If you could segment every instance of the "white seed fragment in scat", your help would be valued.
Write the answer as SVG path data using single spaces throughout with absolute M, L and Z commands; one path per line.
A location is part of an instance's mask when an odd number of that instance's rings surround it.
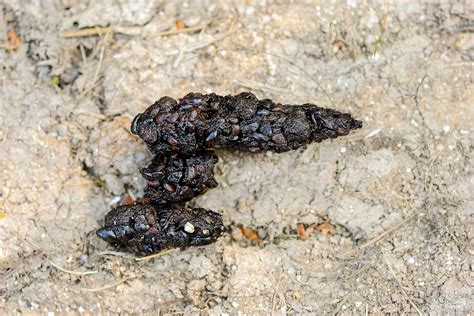
M 209 235 L 209 230 L 205 229 L 203 231 L 202 229 L 202 234 L 205 235 Z
M 184 227 L 184 230 L 189 233 L 194 233 L 195 229 L 193 225 L 194 224 L 192 224 L 189 222 L 187 222 Z

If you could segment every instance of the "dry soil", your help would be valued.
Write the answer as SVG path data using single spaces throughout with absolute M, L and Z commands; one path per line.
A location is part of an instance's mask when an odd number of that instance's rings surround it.
M 474 1 L 264 1 L 148 1 L 4 0 L 0 2 L 0 314 L 179 313 L 316 314 L 464 314 L 473 313 L 473 195 L 474 187 L 472 146 L 474 111 Z M 220 161 L 215 171 L 219 186 L 192 202 L 221 212 L 230 231 L 214 245 L 168 253 L 154 259 L 137 261 L 130 255 L 122 255 L 94 235 L 105 214 L 120 202 L 140 198 L 144 184 L 137 170 L 152 158 L 143 142 L 128 132 L 132 117 L 163 95 L 179 98 L 188 92 L 231 94 L 245 91 L 286 104 L 313 103 L 351 113 L 364 121 L 364 128 L 348 136 L 283 154 L 219 151 Z M 244 237 L 239 226 L 257 233 L 261 242 Z M 299 224 L 309 228 L 305 237 Z

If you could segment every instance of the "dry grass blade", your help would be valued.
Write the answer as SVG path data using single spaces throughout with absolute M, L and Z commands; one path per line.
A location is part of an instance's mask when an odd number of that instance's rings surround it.
M 210 25 L 213 21 L 211 19 L 211 21 L 198 25 L 191 27 L 173 30 L 164 31 L 162 32 L 158 32 L 150 34 L 150 37 L 163 36 L 167 36 L 182 33 L 186 33 L 199 31 L 206 28 L 206 27 Z
M 92 28 L 87 28 L 79 30 L 66 31 L 62 32 L 59 33 L 59 36 L 65 38 L 71 38 L 78 37 L 93 36 L 100 35 L 105 33 L 110 32 L 113 30 L 111 27 L 90 27 Z
M 280 272 L 280 276 L 275 287 L 272 297 L 272 315 L 275 315 L 276 309 L 276 296 L 278 292 L 278 289 L 280 285 L 282 278 L 282 276 Z
M 272 86 L 267 84 L 245 79 L 233 79 L 232 82 L 243 87 L 255 90 L 260 90 L 265 92 L 276 93 L 287 94 L 290 92 L 289 91 L 283 88 Z
M 394 271 L 392 267 L 389 263 L 385 255 L 382 253 L 384 260 L 390 271 L 393 277 L 397 283 L 401 291 L 405 296 L 409 302 L 418 313 L 419 315 L 423 315 L 422 313 L 416 305 L 410 298 L 404 289 L 401 283 L 396 276 Z
M 92 85 L 94 85 L 96 83 L 97 79 L 102 67 L 105 51 L 105 49 L 109 42 L 112 37 L 112 31 L 108 31 L 105 35 L 105 36 L 102 42 L 102 45 L 100 53 L 99 62 L 98 66 L 94 75 L 91 86 Z
M 428 189 L 428 185 L 429 179 L 428 179 L 431 175 L 431 173 L 433 166 L 436 161 L 444 151 L 446 148 L 447 147 L 443 147 L 429 163 L 424 179 L 424 189 L 427 193 Z
M 172 252 L 176 251 L 176 249 L 169 249 L 158 253 L 147 256 L 136 258 L 135 257 L 135 261 L 142 261 L 151 259 L 162 256 L 163 255 Z
M 460 63 L 455 63 L 444 66 L 446 68 L 464 67 L 474 67 L 474 62 L 458 62 Z
M 99 58 L 99 61 L 92 80 L 87 87 L 85 85 L 83 88 L 83 92 L 82 90 L 80 94 L 79 97 L 80 98 L 84 97 L 87 93 L 99 85 L 100 81 L 99 75 L 102 69 L 105 54 L 105 50 L 107 46 L 111 40 L 113 36 L 113 32 L 110 30 L 106 32 L 104 37 L 100 44 L 101 46 Z
M 202 49 L 216 43 L 217 42 L 222 40 L 232 34 L 237 19 L 238 18 L 234 17 L 233 18 L 229 24 L 229 26 L 227 30 L 216 36 L 208 41 L 202 42 L 197 43 L 199 44 L 188 46 L 190 47 L 182 47 L 171 53 L 171 55 L 178 55 L 173 64 L 173 68 L 177 68 L 179 64 L 183 58 L 185 53 L 189 53 L 198 50 Z
M 46 259 L 50 265 L 51 265 L 61 271 L 69 274 L 78 275 L 88 275 L 98 273 L 98 271 L 74 271 L 65 269 L 61 267 L 55 263 L 48 259 Z
M 102 256 L 116 256 L 121 257 L 127 259 L 136 259 L 136 257 L 130 254 L 116 251 L 103 251 L 98 253 L 97 254 L 97 255 Z
M 118 281 L 101 287 L 95 288 L 79 288 L 80 291 L 95 292 L 97 292 L 112 288 L 117 286 L 131 279 L 132 278 L 124 278 Z
M 415 218 L 416 218 L 416 214 L 413 214 L 404 220 L 384 232 L 383 233 L 358 247 L 354 250 L 352 250 L 343 254 L 344 258 L 346 256 L 351 256 L 360 251 L 382 240 L 388 235 L 402 227 Z

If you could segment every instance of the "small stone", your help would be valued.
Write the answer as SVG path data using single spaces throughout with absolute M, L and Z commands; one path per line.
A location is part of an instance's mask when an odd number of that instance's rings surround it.
M 85 263 L 88 261 L 88 255 L 84 254 L 82 254 L 79 258 L 80 262 L 84 264 Z
M 238 202 L 237 203 L 237 210 L 240 212 L 246 212 L 247 210 L 247 200 L 244 198 L 239 198 Z
M 201 18 L 199 15 L 189 15 L 183 19 L 184 24 L 188 27 L 192 27 L 198 25 L 198 23 L 200 23 L 202 19 Z
M 331 263 L 327 263 L 325 264 L 324 265 L 324 269 L 328 270 L 332 269 L 333 265 Z
M 297 300 L 301 299 L 303 296 L 298 290 L 294 290 L 296 291 L 293 291 L 293 297 Z
M 232 230 L 232 231 L 231 235 L 234 240 L 237 241 L 242 240 L 243 236 L 243 234 L 240 228 L 236 227 Z
M 187 222 L 184 227 L 184 230 L 189 233 L 194 233 L 195 229 L 194 225 L 189 222 Z

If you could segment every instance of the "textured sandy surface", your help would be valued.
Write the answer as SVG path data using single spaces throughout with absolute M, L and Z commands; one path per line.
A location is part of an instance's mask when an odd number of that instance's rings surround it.
M 402 313 L 465 314 L 472 312 L 473 254 L 473 219 L 472 130 L 474 95 L 474 6 L 472 1 L 401 1 L 312 3 L 268 4 L 264 1 L 180 2 L 117 1 L 105 8 L 101 1 L 7 1 L 0 3 L 0 42 L 7 43 L 6 32 L 13 27 L 23 42 L 17 51 L 0 49 L 0 280 L 0 313 L 75 313 L 190 312 L 266 314 L 271 313 Z M 215 170 L 219 186 L 192 202 L 197 205 L 221 211 L 231 232 L 212 246 L 169 253 L 153 260 L 139 261 L 110 253 L 113 249 L 94 235 L 109 209 L 127 197 L 139 198 L 145 184 L 137 170 L 151 159 L 145 145 L 128 131 L 132 117 L 164 94 L 178 99 L 189 91 L 225 94 L 251 91 L 259 97 L 292 104 L 309 102 L 351 113 L 364 121 L 364 128 L 346 137 L 282 154 L 218 151 L 221 160 Z M 111 25 L 115 32 L 98 36 L 63 38 L 59 32 L 80 28 Z M 318 224 L 329 221 L 334 234 L 319 230 L 303 241 L 296 236 L 297 223 Z M 239 236 L 238 224 L 258 232 L 263 239 L 259 247 Z M 198 31 L 164 35 L 158 33 L 175 29 L 177 21 Z

